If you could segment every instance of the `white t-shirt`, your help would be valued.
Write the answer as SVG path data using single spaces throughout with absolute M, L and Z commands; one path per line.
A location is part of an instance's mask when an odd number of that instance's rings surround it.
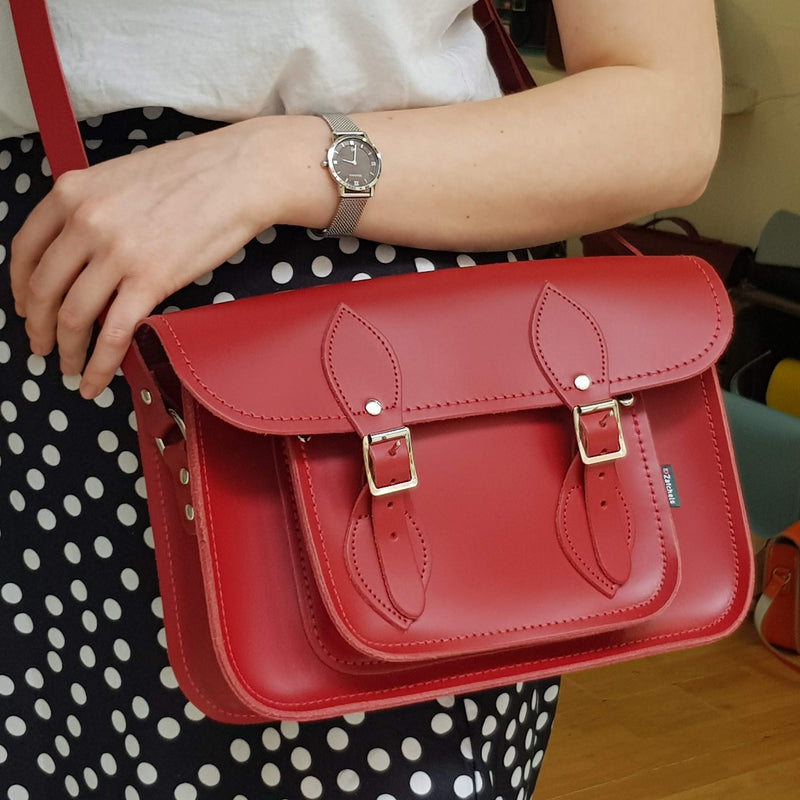
M 126 108 L 164 105 L 195 116 L 231 121 L 264 114 L 336 112 L 427 106 L 489 98 L 499 95 L 497 80 L 488 61 L 483 34 L 473 22 L 470 0 L 47 0 L 56 41 L 77 118 L 82 119 Z M 36 130 L 13 32 L 7 0 L 0 0 L 0 139 Z

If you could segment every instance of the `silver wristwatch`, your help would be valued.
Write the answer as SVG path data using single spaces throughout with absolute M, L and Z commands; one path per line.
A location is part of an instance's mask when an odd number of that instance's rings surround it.
M 381 171 L 381 157 L 377 150 L 364 132 L 344 114 L 320 114 L 332 130 L 333 139 L 322 165 L 328 169 L 338 187 L 340 200 L 335 215 L 327 228 L 317 231 L 320 235 L 328 237 L 340 237 L 350 235 L 354 232 L 367 200 L 372 197 Z

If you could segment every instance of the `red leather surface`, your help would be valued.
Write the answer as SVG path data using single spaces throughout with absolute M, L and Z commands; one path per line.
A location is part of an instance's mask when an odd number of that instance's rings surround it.
M 247 343 L 232 304 L 150 320 L 139 333 L 140 351 L 153 367 L 171 353 L 181 379 L 196 536 L 185 534 L 166 466 L 140 425 L 170 654 L 181 686 L 198 706 L 216 719 L 315 718 L 491 686 L 711 641 L 733 629 L 747 611 L 752 583 L 751 553 L 713 362 L 729 335 L 730 315 L 717 279 L 700 262 L 679 258 L 647 265 L 629 259 L 543 263 L 436 273 L 440 281 L 394 278 L 258 299 L 243 310 L 244 328 L 262 330 L 264 344 Z M 564 378 L 556 392 L 535 359 L 531 335 L 534 308 L 547 280 L 590 313 L 605 342 L 609 393 L 635 392 L 634 406 L 620 411 L 628 455 L 614 464 L 630 521 L 614 533 L 630 557 L 630 575 L 609 559 L 590 520 L 603 501 L 587 499 L 584 465 L 574 461 L 575 435 L 567 403 L 580 394 Z M 338 398 L 325 373 L 324 336 L 342 301 L 389 343 L 399 401 L 385 420 L 410 426 L 420 485 L 390 498 L 403 498 L 408 540 L 389 568 L 373 533 L 374 501 L 364 489 L 362 431 L 381 431 L 382 419 L 358 411 L 371 398 L 369 350 L 380 363 L 387 352 L 348 333 L 336 369 L 345 392 Z M 251 381 L 220 394 L 212 358 L 224 374 L 241 345 Z M 682 504 L 670 509 L 660 473 L 670 464 Z M 569 324 L 551 334 L 554 346 L 574 358 Z M 125 374 L 154 388 L 153 376 L 131 357 Z M 405 573 L 423 593 L 424 606 L 399 593 Z M 306 408 L 289 421 L 271 410 L 294 400 Z M 291 370 L 278 351 L 304 345 Z M 690 309 L 676 326 L 664 308 Z M 154 418 L 134 391 L 141 422 Z M 590 282 L 583 269 L 611 278 Z M 308 391 L 327 392 L 327 397 L 302 398 Z M 289 436 L 264 435 L 276 425 Z M 205 336 L 197 326 L 209 325 L 216 336 Z M 348 347 L 363 355 L 347 363 Z M 637 336 L 624 335 L 632 318 Z M 596 357 L 587 369 L 599 375 Z
M 723 287 L 707 265 L 691 257 L 648 258 L 612 257 L 563 261 L 522 262 L 469 268 L 469 281 L 457 270 L 398 276 L 390 282 L 359 281 L 347 290 L 347 306 L 377 327 L 392 346 L 402 370 L 404 417 L 407 424 L 556 405 L 560 400 L 533 356 L 530 339 L 531 317 L 539 295 L 548 281 L 592 313 L 601 327 L 608 349 L 608 381 L 612 395 L 621 395 L 700 374 L 720 357 L 729 336 L 732 314 Z M 181 382 L 210 411 L 231 423 L 260 433 L 311 434 L 351 431 L 353 426 L 330 390 L 321 359 L 322 341 L 343 296 L 339 286 L 325 286 L 159 317 L 152 317 L 146 323 L 158 336 Z M 568 385 L 563 391 L 570 400 L 585 402 L 579 391 Z M 564 352 L 581 352 L 571 348 L 571 330 L 564 330 Z M 208 330 L 225 331 L 225 336 L 208 337 Z M 448 319 L 469 320 L 469 324 L 448 324 Z

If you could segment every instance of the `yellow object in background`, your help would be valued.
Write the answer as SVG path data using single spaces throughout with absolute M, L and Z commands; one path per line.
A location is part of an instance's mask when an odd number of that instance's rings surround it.
M 784 358 L 777 364 L 769 380 L 766 392 L 766 404 L 773 408 L 796 417 L 800 418 L 800 360 L 789 358 Z

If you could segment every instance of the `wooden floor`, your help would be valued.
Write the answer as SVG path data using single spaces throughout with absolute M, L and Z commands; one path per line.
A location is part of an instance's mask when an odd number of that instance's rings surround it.
M 749 620 L 736 634 L 721 642 L 700 648 L 596 670 L 565 677 L 553 733 L 534 800 L 784 800 L 800 797 L 800 674 L 789 669 L 762 647 Z

